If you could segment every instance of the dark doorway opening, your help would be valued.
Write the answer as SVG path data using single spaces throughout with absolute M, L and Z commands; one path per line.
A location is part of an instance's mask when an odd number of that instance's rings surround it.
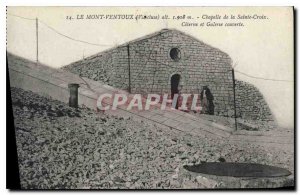
M 171 98 L 173 99 L 175 94 L 179 94 L 179 88 L 178 90 L 180 79 L 180 75 L 178 74 L 174 74 L 173 76 L 172 74 L 171 81 Z M 178 98 L 177 101 L 175 108 L 178 109 Z
M 203 86 L 202 90 L 200 94 L 200 99 L 202 107 L 202 113 L 212 115 L 214 115 L 214 102 L 213 104 L 214 97 L 210 90 L 207 86 Z

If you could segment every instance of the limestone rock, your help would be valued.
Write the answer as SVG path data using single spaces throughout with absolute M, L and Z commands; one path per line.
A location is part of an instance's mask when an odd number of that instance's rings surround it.
M 207 188 L 216 188 L 218 184 L 218 182 L 214 180 L 206 178 L 207 177 L 201 176 L 197 176 L 196 179 L 199 184 Z

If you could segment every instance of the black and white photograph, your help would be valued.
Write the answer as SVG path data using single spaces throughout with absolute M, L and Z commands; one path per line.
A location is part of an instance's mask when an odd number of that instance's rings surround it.
M 256 6 L 239 7 L 169 6 L 138 7 L 122 6 L 7 6 L 6 15 L 7 111 L 10 121 L 7 125 L 7 146 L 15 164 L 21 190 L 212 190 L 295 189 L 295 88 L 294 33 L 295 9 L 291 6 L 264 7 Z

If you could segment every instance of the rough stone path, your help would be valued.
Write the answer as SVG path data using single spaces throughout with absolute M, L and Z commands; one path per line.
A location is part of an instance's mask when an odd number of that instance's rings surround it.
M 80 84 L 79 93 L 79 104 L 93 109 L 97 109 L 97 99 L 101 93 L 128 93 L 125 91 L 119 90 L 98 81 L 94 81 L 86 78 L 82 78 L 75 74 L 58 69 L 51 68 L 41 64 L 37 64 L 28 60 L 9 54 L 8 57 L 10 77 L 10 82 L 12 87 L 18 87 L 26 90 L 30 90 L 44 96 L 49 96 L 53 98 L 67 103 L 69 96 L 68 83 L 76 83 Z M 261 144 L 273 147 L 282 147 L 288 150 L 293 149 L 294 143 L 293 144 L 294 136 L 293 132 L 288 134 L 276 131 L 274 132 L 261 132 L 255 133 L 242 131 L 236 132 L 232 129 L 223 125 L 198 117 L 189 114 L 181 111 L 168 109 L 160 111 L 159 106 L 151 110 L 143 111 L 127 110 L 127 105 L 118 106 L 118 109 L 114 111 L 104 111 L 107 113 L 115 116 L 130 117 L 136 120 L 145 120 L 156 123 L 158 125 L 167 127 L 171 129 L 199 136 L 212 136 L 227 139 L 233 142 L 248 142 Z M 106 101 L 107 105 L 112 102 Z

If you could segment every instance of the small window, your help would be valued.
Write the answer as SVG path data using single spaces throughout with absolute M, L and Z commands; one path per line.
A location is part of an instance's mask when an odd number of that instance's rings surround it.
M 178 61 L 179 60 L 181 56 L 180 51 L 178 48 L 172 48 L 170 51 L 170 55 L 171 59 L 175 60 L 173 61 Z

